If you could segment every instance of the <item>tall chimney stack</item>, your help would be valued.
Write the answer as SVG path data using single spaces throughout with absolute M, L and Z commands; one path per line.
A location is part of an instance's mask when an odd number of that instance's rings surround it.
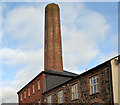
M 52 4 L 48 4 L 45 9 L 45 43 L 44 58 L 44 70 L 47 71 L 45 70 L 50 70 L 63 71 L 63 67 L 62 52 L 61 36 L 60 20 L 60 10 L 58 5 L 53 3 Z

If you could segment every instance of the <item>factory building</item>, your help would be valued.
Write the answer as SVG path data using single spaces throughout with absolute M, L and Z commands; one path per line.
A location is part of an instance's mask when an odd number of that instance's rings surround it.
M 52 4 L 48 4 L 45 9 L 45 36 L 44 61 L 44 71 L 41 72 L 32 80 L 21 89 L 17 92 L 19 101 L 19 105 L 26 103 L 27 104 L 31 104 L 31 105 L 36 103 L 41 104 L 50 103 L 48 104 L 55 103 L 61 104 L 68 103 L 72 104 L 75 103 L 88 103 L 92 104 L 103 103 L 108 103 L 113 105 L 115 103 L 119 103 L 120 105 L 120 98 L 119 93 L 120 83 L 118 84 L 120 80 L 120 78 L 118 78 L 118 74 L 120 74 L 119 65 L 120 67 L 120 61 L 119 56 L 117 56 L 113 58 L 86 71 L 79 75 L 71 72 L 69 71 L 63 70 L 62 48 L 61 36 L 60 15 L 60 10 L 58 5 L 53 3 Z

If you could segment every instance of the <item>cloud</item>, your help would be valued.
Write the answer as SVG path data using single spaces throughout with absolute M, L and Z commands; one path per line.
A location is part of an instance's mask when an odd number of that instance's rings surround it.
M 84 5 L 83 3 L 78 3 L 80 4 L 74 3 L 60 3 L 61 11 L 62 30 L 63 40 L 64 59 L 64 63 L 65 67 L 67 67 L 71 69 L 76 69 L 81 63 L 81 65 L 85 65 L 90 62 L 91 59 L 98 55 L 100 49 L 98 47 L 98 43 L 104 40 L 106 36 L 109 29 L 109 25 L 106 21 L 104 16 L 96 12 L 88 10 Z M 30 7 L 25 7 L 21 6 L 23 7 L 16 8 L 8 12 L 5 21 L 5 30 L 15 43 L 16 41 L 19 43 L 17 47 L 21 48 L 30 49 L 28 48 L 33 49 L 41 47 L 42 49 L 43 45 L 43 28 L 44 30 L 43 23 L 43 14 L 40 9 L 34 7 L 28 6 Z M 74 15 L 70 14 L 74 13 Z M 19 60 L 16 61 L 19 62 Z
M 3 81 L 3 85 L 1 89 L 0 90 L 2 94 L 2 102 L 5 103 L 17 103 L 18 101 L 17 96 L 18 98 L 17 93 L 18 91 L 30 81 L 39 73 L 44 70 L 41 68 L 43 67 L 37 66 L 38 67 L 30 65 L 29 66 L 20 70 L 16 73 L 15 78 L 14 80 L 10 80 L 8 79 Z
M 31 66 L 30 66 L 26 68 L 21 69 L 19 72 L 17 72 L 16 76 L 15 74 L 15 79 L 11 81 L 12 80 L 7 79 L 9 80 L 5 80 L 3 81 L 3 85 L 0 89 L 1 94 L 2 93 L 0 96 L 1 98 L 2 96 L 2 102 L 5 103 L 17 103 L 18 101 L 17 96 L 18 98 L 17 93 L 17 92 L 31 80 L 40 72 L 43 70 L 39 67 L 35 67 L 35 68 Z
M 16 69 L 16 74 L 14 78 L 14 79 L 19 81 L 18 82 L 22 81 L 20 82 L 22 83 L 17 83 L 17 85 L 19 87 L 18 85 L 20 84 L 20 85 L 25 83 L 32 78 L 37 74 L 40 73 L 43 68 L 43 53 L 42 49 L 40 49 L 36 51 L 23 51 L 19 49 L 15 49 L 3 48 L 1 52 L 0 50 L 0 55 L 2 55 L 3 59 L 3 65 L 10 67 L 21 66 L 21 68 L 17 70 Z M 14 86 L 16 84 L 15 82 Z M 26 65 L 24 66 L 21 65 Z M 9 82 L 8 83 L 10 86 Z M 5 85 L 4 83 L 3 85 Z
M 17 90 L 15 88 L 11 87 L 5 87 L 1 89 L 2 91 L 2 102 L 5 103 L 14 103 L 18 101 L 16 101 L 17 99 L 16 94 Z
M 116 46 L 116 45 L 119 46 L 118 43 L 119 39 L 117 38 L 120 36 L 116 35 L 112 35 L 108 41 L 108 42 L 110 45 L 111 46 Z M 118 48 L 119 47 L 117 47 L 117 48 Z
M 44 45 L 42 45 L 43 41 L 43 28 L 44 30 L 43 23 L 43 14 L 41 9 L 40 11 L 40 8 L 28 6 L 25 7 L 21 6 L 18 9 L 18 7 L 11 10 L 9 10 L 9 11 L 4 19 L 3 26 L 4 30 L 4 37 L 9 43 L 7 44 L 14 43 L 12 47 L 11 45 L 12 48 L 3 47 L 0 51 L 0 58 L 4 58 L 2 60 L 3 66 L 14 67 L 21 66 L 21 68 L 16 69 L 16 75 L 12 77 L 14 79 L 10 80 L 8 76 L 8 78 L 7 80 L 3 80 L 2 93 L 6 93 L 4 94 L 2 94 L 2 101 L 5 102 L 11 102 L 9 103 L 17 102 L 17 91 L 27 83 L 39 73 L 43 70 L 43 48 L 40 48 Z
M 2 59 L 3 64 L 5 64 L 11 66 L 23 65 L 23 64 L 25 65 L 28 64 L 26 65 L 30 64 L 28 65 L 35 63 L 35 64 L 39 64 L 43 62 L 43 49 L 34 50 L 30 51 L 24 51 L 20 49 L 13 49 L 7 48 L 3 48 L 0 52 L 1 57 L 3 57 L 3 61 Z
M 98 59 L 100 63 L 102 63 L 108 60 L 109 60 L 114 57 L 118 55 L 118 51 L 114 51 L 112 52 L 107 55 L 103 53 L 101 53 L 99 59 Z
M 92 59 L 99 53 L 99 49 L 96 48 L 96 45 L 89 41 L 89 39 L 87 39 L 83 33 L 75 30 L 74 31 L 72 30 L 70 31 L 66 30 L 66 32 L 64 31 L 65 34 L 69 34 L 69 39 L 68 37 L 67 41 L 62 40 L 64 41 L 63 43 L 64 47 L 63 45 L 64 51 L 64 62 L 65 66 L 67 66 L 70 70 L 73 69 L 78 69 L 76 68 L 80 65 L 84 65 L 86 64 Z M 89 44 L 88 46 L 88 42 L 90 42 Z
M 77 4 L 72 3 L 69 5 L 67 4 L 67 9 L 69 9 L 63 12 L 62 10 L 63 15 L 62 16 L 62 23 L 63 21 L 62 28 L 63 41 L 64 57 L 64 66 L 70 70 L 79 69 L 80 66 L 84 66 L 86 65 L 100 53 L 99 43 L 101 43 L 106 37 L 109 30 L 110 26 L 106 21 L 105 17 L 102 15 L 96 12 L 88 10 L 84 5 L 80 4 L 80 6 Z M 63 8 L 66 8 L 65 4 Z M 74 15 L 71 15 L 71 13 L 74 13 Z M 69 23 L 69 27 L 68 25 Z
M 2 100 L 3 102 L 7 102 L 12 103 L 17 102 L 17 91 L 23 87 L 27 83 L 31 80 L 38 74 L 43 70 L 43 56 L 42 49 L 41 49 L 34 51 L 22 51 L 21 49 L 17 49 L 3 48 L 1 52 L 0 50 L 0 56 L 4 57 L 3 58 L 3 65 L 11 67 L 10 66 L 16 67 L 15 66 L 19 65 L 19 66 L 23 64 L 25 65 L 25 67 L 23 66 L 20 70 L 19 68 L 16 72 L 16 74 L 11 81 L 9 78 L 5 80 L 3 80 L 2 89 L 2 93 L 5 93 L 3 94 L 2 95 Z M 13 72 L 12 70 L 11 72 Z
M 41 46 L 43 42 L 43 28 L 44 30 L 43 23 L 43 15 L 42 10 L 38 9 L 40 8 L 30 7 L 32 6 L 26 7 L 24 7 L 20 6 L 22 7 L 12 9 L 12 10 L 7 13 L 6 18 L 3 25 L 4 27 L 4 33 L 6 36 L 4 37 L 10 37 L 14 43 L 19 43 L 19 47 L 21 47 L 29 49 L 41 47 Z

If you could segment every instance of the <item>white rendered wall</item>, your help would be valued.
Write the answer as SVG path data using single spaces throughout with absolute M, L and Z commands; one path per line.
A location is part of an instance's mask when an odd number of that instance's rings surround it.
M 111 64 L 112 68 L 111 66 L 112 70 L 112 77 L 113 87 L 113 91 L 114 103 L 118 103 L 120 105 L 120 64 L 115 61 L 115 59 L 118 60 L 118 57 L 116 58 L 112 60 L 111 59 Z M 119 76 L 118 77 L 118 75 L 119 75 Z

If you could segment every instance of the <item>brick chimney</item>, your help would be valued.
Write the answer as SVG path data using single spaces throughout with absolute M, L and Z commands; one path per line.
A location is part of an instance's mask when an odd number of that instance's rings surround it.
M 62 52 L 61 36 L 60 18 L 60 10 L 58 5 L 53 3 L 52 4 L 48 4 L 45 9 L 45 43 L 44 58 L 44 70 L 47 71 L 45 70 L 50 70 L 63 71 L 63 67 Z

